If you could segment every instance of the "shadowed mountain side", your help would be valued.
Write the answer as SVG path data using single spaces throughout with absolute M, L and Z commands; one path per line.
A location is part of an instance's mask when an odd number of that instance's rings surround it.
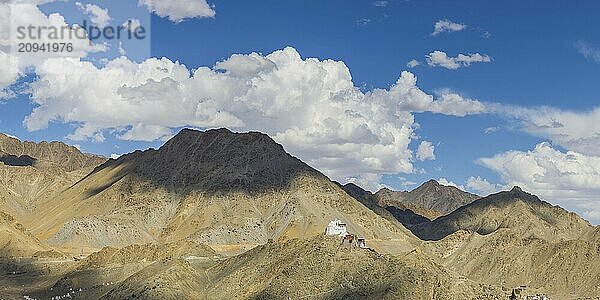
M 44 265 L 43 261 L 59 259 L 64 259 L 65 255 L 43 244 L 11 216 L 1 211 L 0 212 L 0 298 L 5 299 L 23 299 L 23 291 L 41 285 L 59 270 L 53 266 Z
M 26 230 L 24 226 L 19 223 L 11 216 L 1 211 L 0 212 L 0 258 L 32 257 L 38 255 L 51 254 L 53 249 L 43 244 L 30 233 Z
M 0 134 L 0 210 L 4 210 L 12 215 L 21 223 L 30 229 L 30 219 L 37 219 L 45 215 L 43 210 L 37 216 L 35 212 L 42 203 L 50 200 L 76 182 L 91 172 L 93 168 L 105 161 L 103 157 L 81 153 L 78 149 L 59 142 L 46 143 L 21 142 L 17 139 Z
M 4 154 L 0 151 L 0 162 L 8 166 L 34 166 L 36 162 L 36 159 L 31 157 L 27 155 L 18 156 L 12 155 Z
M 516 186 L 511 191 L 494 194 L 478 200 L 468 205 L 462 207 L 450 214 L 439 218 L 431 222 L 420 224 L 409 229 L 416 235 L 424 240 L 439 240 L 459 230 L 464 230 L 486 235 L 504 228 L 520 233 L 522 237 L 538 238 L 550 241 L 563 239 L 565 240 L 576 239 L 590 232 L 593 227 L 586 221 L 575 214 L 541 200 L 536 196 L 524 192 Z
M 285 152 L 283 148 L 267 136 L 259 133 L 233 133 L 224 129 L 202 132 L 185 129 L 158 150 L 139 151 L 107 162 L 43 207 L 46 215 L 33 225 L 34 232 L 52 245 L 61 246 L 76 252 L 97 249 L 106 246 L 123 247 L 134 243 L 171 242 L 187 238 L 219 248 L 242 251 L 272 239 L 304 238 L 322 234 L 330 221 L 338 218 L 348 223 L 348 230 L 367 239 L 390 239 L 407 244 L 396 247 L 403 252 L 416 238 L 400 224 L 383 219 L 348 195 L 327 177 Z
M 262 193 L 289 188 L 291 181 L 301 175 L 326 177 L 296 158 L 286 153 L 282 146 L 273 141 L 269 136 L 256 132 L 240 134 L 224 129 L 210 130 L 203 132 L 187 129 L 183 130 L 157 150 L 137 151 L 131 154 L 125 155 L 116 160 L 110 160 L 97 168 L 89 177 L 106 168 L 122 167 L 122 172 L 149 181 L 156 186 L 172 192 L 185 193 L 192 191 L 201 191 L 207 193 L 244 192 L 251 194 Z M 91 194 L 98 193 L 91 190 Z
M 151 244 L 129 246 L 122 249 L 106 248 L 79 261 L 61 262 L 61 273 L 44 277 L 44 282 L 33 287 L 23 287 L 16 285 L 19 295 L 28 295 L 38 299 L 49 299 L 59 297 L 63 299 L 99 299 L 105 294 L 115 288 L 119 283 L 147 267 L 159 262 L 192 262 L 196 265 L 202 265 L 211 266 L 221 259 L 210 247 L 189 241 L 180 241 L 180 242 L 161 245 Z M 176 287 L 177 281 L 164 286 L 172 288 Z M 165 268 L 155 272 L 169 272 Z M 191 295 L 189 290 L 182 289 L 181 292 L 187 292 Z M 189 299 L 189 296 L 182 298 Z
M 393 191 L 386 188 L 382 189 L 375 194 L 376 201 L 382 206 L 391 206 L 399 208 L 403 206 L 408 208 L 420 215 L 424 216 L 429 219 L 434 219 L 442 215 L 446 215 L 463 206 L 473 202 L 482 197 L 469 193 L 465 192 L 453 186 L 445 186 L 440 184 L 434 180 L 430 180 L 411 191 Z
M 421 223 L 428 222 L 431 220 L 418 214 L 417 214 L 400 202 L 394 204 L 398 206 L 390 206 L 377 202 L 378 198 L 373 194 L 352 183 L 340 186 L 351 196 L 379 215 L 387 219 L 393 219 L 398 221 L 406 227 L 410 227 Z
M 8 166 L 0 163 L 0 210 L 4 210 L 12 215 L 21 223 L 30 229 L 31 219 L 37 219 L 44 216 L 45 211 L 36 211 L 45 203 L 52 200 L 56 196 L 67 189 L 91 171 L 93 167 L 85 168 L 69 172 L 60 169 L 48 168 L 40 168 L 29 166 Z

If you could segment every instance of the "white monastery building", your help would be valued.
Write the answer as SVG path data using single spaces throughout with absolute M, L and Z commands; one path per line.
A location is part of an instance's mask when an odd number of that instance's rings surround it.
M 348 234 L 346 226 L 347 225 L 338 219 L 335 219 L 329 223 L 326 229 L 326 235 L 331 236 L 340 236 L 344 237 Z

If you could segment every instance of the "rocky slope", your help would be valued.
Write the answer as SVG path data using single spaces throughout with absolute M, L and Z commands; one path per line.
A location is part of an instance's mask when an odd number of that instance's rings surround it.
M 411 228 L 415 234 L 426 240 L 432 240 L 427 246 L 448 268 L 475 280 L 487 283 L 512 287 L 526 285 L 532 291 L 541 291 L 558 299 L 596 296 L 600 295 L 600 241 L 596 237 L 598 230 L 580 217 L 561 208 L 542 201 L 538 198 L 516 187 L 512 190 L 488 196 L 461 208 L 446 216 L 441 217 L 429 223 L 424 223 Z
M 374 194 L 363 189 L 351 183 L 347 184 L 342 187 L 347 193 L 367 206 L 376 211 L 381 215 L 390 214 L 407 227 L 409 227 L 432 220 L 449 213 L 480 198 L 479 196 L 462 191 L 454 187 L 441 185 L 436 180 L 431 180 L 411 191 L 393 191 L 387 188 L 383 188 Z
M 589 232 L 593 228 L 589 223 L 575 214 L 541 200 L 537 197 L 523 191 L 517 186 L 510 191 L 494 194 L 476 201 L 459 209 L 448 215 L 439 218 L 431 222 L 421 224 L 410 229 L 423 240 L 438 240 L 459 230 L 464 230 L 486 235 L 501 229 L 510 229 L 519 233 L 525 238 L 537 238 L 551 241 L 576 239 Z
M 49 214 L 33 225 L 34 232 L 48 243 L 76 251 L 97 249 L 106 246 L 121 247 L 136 243 L 164 243 L 187 239 L 210 245 L 222 252 L 242 251 L 272 239 L 304 238 L 322 234 L 328 222 L 338 217 L 348 223 L 349 231 L 370 239 L 398 240 L 400 252 L 416 239 L 400 225 L 382 218 L 348 195 L 337 185 L 320 173 L 285 152 L 283 148 L 266 135 L 258 133 L 237 134 L 224 129 L 202 132 L 185 129 L 158 150 L 139 151 L 105 163 L 85 178 L 58 196 L 57 201 L 43 206 L 43 210 Z
M 66 172 L 70 172 L 92 166 L 97 166 L 105 161 L 104 157 L 81 153 L 78 149 L 60 142 L 45 142 L 37 143 L 25 141 L 25 142 L 19 140 L 0 133 L 0 161 L 6 165 L 27 166 L 33 166 L 40 169 L 47 168 L 60 169 Z
M 429 244 L 436 251 L 445 266 L 471 279 L 490 284 L 514 287 L 523 285 L 527 286 L 529 291 L 538 291 L 548 294 L 553 299 L 574 299 L 588 297 L 598 297 L 600 293 L 600 242 L 581 239 L 554 241 L 548 241 L 536 238 L 525 238 L 517 232 L 507 229 L 502 229 L 487 235 L 481 235 L 475 232 L 460 231 L 448 236 L 440 241 Z
M 193 289 L 185 289 L 179 284 L 192 280 L 184 270 L 177 270 L 177 265 L 185 266 L 191 263 L 198 268 L 204 268 L 212 266 L 221 259 L 210 247 L 190 241 L 179 241 L 179 242 L 159 245 L 155 244 L 133 245 L 121 249 L 117 249 L 108 247 L 77 262 L 71 263 L 62 262 L 62 274 L 48 278 L 34 289 L 27 291 L 28 294 L 38 299 L 48 299 L 59 296 L 63 298 L 86 299 L 101 299 L 106 293 L 116 290 L 120 290 L 119 286 L 124 282 L 138 282 L 138 278 L 152 269 L 150 276 L 155 279 L 165 273 L 171 276 L 168 282 L 164 282 L 163 289 L 168 290 L 176 290 L 187 299 L 199 299 L 191 296 L 197 295 Z M 137 298 L 131 295 L 127 299 Z
M 19 221 L 28 226 L 29 220 L 37 218 L 34 212 L 39 205 L 55 197 L 89 173 L 92 169 L 105 161 L 102 157 L 82 153 L 74 147 L 58 142 L 49 143 L 45 142 L 40 143 L 26 142 L 0 134 L 0 208 L 14 215 Z
M 378 202 L 382 205 L 399 207 L 401 205 L 408 207 L 417 213 L 430 219 L 434 219 L 440 216 L 449 214 L 449 213 L 480 198 L 479 196 L 465 192 L 453 186 L 445 186 L 440 184 L 434 180 L 430 180 L 413 190 L 408 192 L 406 191 L 402 192 L 394 191 L 385 188 L 374 194 Z

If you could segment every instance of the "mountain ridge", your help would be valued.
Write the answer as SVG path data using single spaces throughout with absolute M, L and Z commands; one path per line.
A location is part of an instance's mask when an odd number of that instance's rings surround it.
M 103 156 L 83 153 L 77 148 L 58 141 L 37 143 L 28 141 L 22 141 L 2 133 L 0 133 L 0 157 L 12 156 L 13 159 L 29 160 L 28 166 L 48 167 L 59 168 L 67 172 L 71 172 L 80 169 L 101 164 L 106 160 Z
M 418 187 L 410 191 L 399 192 L 384 188 L 375 193 L 378 202 L 383 203 L 387 206 L 398 206 L 398 203 L 413 209 L 418 213 L 430 219 L 434 219 L 440 216 L 449 214 L 449 213 L 482 197 L 463 191 L 455 187 L 442 185 L 435 180 L 432 179 L 427 181 Z
M 90 154 L 84 154 L 76 148 L 60 142 L 24 142 L 0 133 L 0 209 L 4 210 L 12 215 L 29 228 L 30 221 L 36 219 L 36 210 L 46 202 L 53 198 L 71 186 L 87 174 L 95 167 L 105 161 L 103 157 Z
M 210 130 L 203 132 L 185 129 L 157 150 L 138 151 L 104 163 L 61 195 L 43 209 L 51 215 L 33 225 L 33 230 L 38 236 L 52 245 L 76 248 L 97 249 L 105 246 L 122 247 L 134 243 L 157 243 L 174 242 L 181 239 L 189 239 L 219 248 L 237 245 L 240 250 L 275 239 L 302 238 L 321 234 L 331 220 L 338 218 L 346 222 L 351 232 L 373 239 L 394 238 L 407 243 L 398 249 L 407 248 L 415 237 L 400 224 L 382 218 L 348 195 L 324 175 L 289 154 L 269 137 L 260 133 L 234 133 L 226 129 Z M 66 204 L 74 207 L 72 211 L 62 210 Z
M 459 230 L 466 230 L 485 235 L 501 228 L 514 228 L 541 238 L 549 239 L 564 238 L 568 239 L 576 237 L 571 230 L 579 231 L 585 228 L 585 234 L 592 226 L 588 221 L 571 212 L 541 200 L 536 196 L 526 192 L 515 186 L 512 190 L 501 192 L 482 198 L 460 208 L 448 215 L 439 218 L 431 222 L 418 225 L 411 229 L 416 235 L 425 240 L 440 239 Z M 554 232 L 548 228 L 552 227 L 559 227 Z
M 340 185 L 290 154 L 271 138 L 261 133 L 235 133 L 225 129 L 198 131 L 185 129 L 157 149 L 136 152 L 70 172 L 55 166 L 59 153 L 42 156 L 49 163 L 18 166 L 0 165 L 0 178 L 2 203 L 19 203 L 21 197 L 33 211 L 28 218 L 11 218 L 4 236 L 32 247 L 14 248 L 11 255 L 71 255 L 93 254 L 82 261 L 58 260 L 61 266 L 31 258 L 35 264 L 19 266 L 20 270 L 31 271 L 31 280 L 40 280 L 39 274 L 52 273 L 33 288 L 43 297 L 69 294 L 72 287 L 83 287 L 91 298 L 123 298 L 143 295 L 158 298 L 180 298 L 187 294 L 199 298 L 222 291 L 216 298 L 254 298 L 319 293 L 323 299 L 332 296 L 363 298 L 369 295 L 401 298 L 438 296 L 445 299 L 497 299 L 514 286 L 526 285 L 560 299 L 568 296 L 564 291 L 584 297 L 600 295 L 600 230 L 579 217 L 517 188 L 482 198 L 430 180 L 414 190 L 379 198 L 354 184 Z M 324 238 L 325 227 L 334 219 L 340 219 L 355 237 L 365 238 L 368 249 L 340 244 L 340 237 Z M 52 187 L 47 195 L 37 192 L 47 185 L 17 184 L 25 180 L 40 180 Z M 0 283 L 14 285 L 15 294 L 22 289 L 22 283 L 11 277 L 0 279 Z M 0 270 L 14 270 L 15 260 L 6 265 L 0 264 Z M 23 226 L 14 225 L 17 219 L 24 219 Z M 419 213 L 437 215 L 429 219 Z M 39 262 L 52 268 L 38 267 Z M 12 152 L 21 155 L 17 146 Z

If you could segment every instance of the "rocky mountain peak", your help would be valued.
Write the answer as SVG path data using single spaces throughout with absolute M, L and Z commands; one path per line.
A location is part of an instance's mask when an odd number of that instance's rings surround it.
M 518 186 L 514 186 L 511 190 L 511 192 L 516 193 L 523 192 L 523 190 Z
M 431 179 L 422 184 L 422 187 L 438 187 L 442 185 L 437 181 L 433 179 Z
M 432 179 L 413 190 L 407 193 L 402 193 L 407 201 L 416 204 L 430 210 L 437 211 L 441 215 L 445 215 L 455 210 L 460 207 L 470 203 L 480 198 L 479 196 L 466 192 L 452 186 L 445 186 Z
M 256 191 L 287 186 L 293 179 L 301 173 L 308 173 L 322 175 L 298 159 L 285 152 L 284 148 L 268 136 L 258 132 L 236 133 L 226 129 L 216 129 L 203 131 L 184 129 L 157 150 L 149 150 L 125 155 L 115 161 L 110 162 L 105 165 L 128 164 L 136 175 L 165 187 L 182 187 L 213 191 L 229 191 L 233 190 Z

